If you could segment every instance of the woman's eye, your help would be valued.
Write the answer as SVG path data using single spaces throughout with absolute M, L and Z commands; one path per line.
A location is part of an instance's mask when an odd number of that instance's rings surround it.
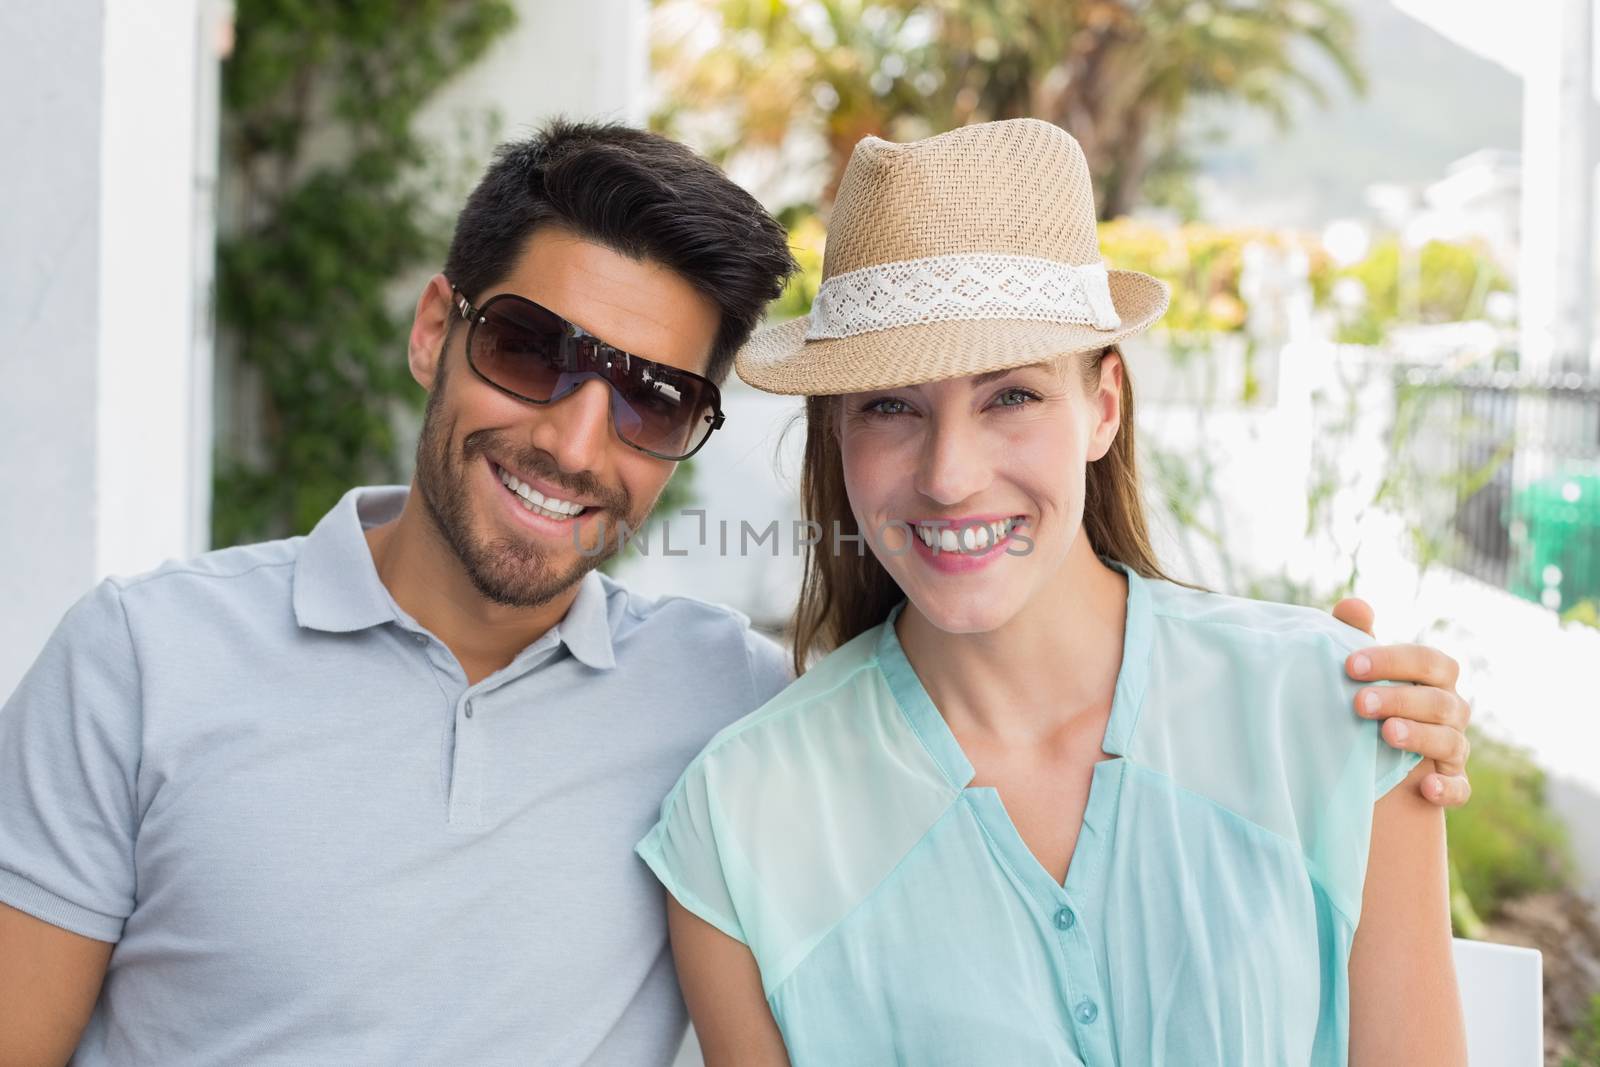
M 1003 391 L 995 398 L 994 405 L 1001 407 L 1021 407 L 1040 398 L 1029 390 L 1021 388 L 1012 388 Z
M 868 402 L 862 409 L 863 414 L 889 416 L 902 414 L 910 410 L 909 406 L 903 401 L 897 398 L 889 397 L 883 397 Z

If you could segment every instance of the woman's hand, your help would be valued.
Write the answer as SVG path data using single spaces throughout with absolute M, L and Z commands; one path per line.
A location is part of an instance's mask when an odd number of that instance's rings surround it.
M 1355 697 L 1355 712 L 1365 718 L 1384 719 L 1381 735 L 1392 747 L 1417 752 L 1436 763 L 1436 770 L 1420 778 L 1420 795 L 1439 807 L 1452 808 L 1466 804 L 1472 791 L 1465 770 L 1470 748 L 1465 732 L 1472 713 L 1469 704 L 1454 690 L 1459 674 L 1459 663 L 1444 653 L 1425 645 L 1379 645 L 1350 654 L 1345 663 L 1348 676 L 1359 681 L 1386 681 L 1415 683 L 1405 687 L 1364 687 Z M 1360 598 L 1346 598 L 1333 607 L 1334 617 L 1371 635 L 1374 610 Z

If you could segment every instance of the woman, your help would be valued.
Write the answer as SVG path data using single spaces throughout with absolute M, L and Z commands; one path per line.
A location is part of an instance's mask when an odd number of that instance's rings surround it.
M 1161 282 L 1099 265 L 1089 176 L 1079 145 L 1053 125 L 1022 120 L 971 127 L 904 146 L 869 138 L 856 148 L 836 199 L 823 286 L 809 319 L 764 332 L 739 355 L 740 376 L 762 389 L 809 395 L 802 492 L 809 517 L 833 533 L 811 558 L 796 627 L 798 666 L 816 650 L 830 653 L 769 704 L 719 734 L 683 775 L 639 851 L 670 891 L 669 919 L 679 976 L 709 1064 L 1417 1064 L 1465 1062 L 1451 959 L 1442 814 L 1400 783 L 1431 766 L 1382 743 L 1376 725 L 1339 712 L 1354 696 L 1341 662 L 1365 637 L 1316 611 L 1207 593 L 1166 579 L 1149 548 L 1134 460 L 1131 382 L 1117 343 L 1158 319 L 1168 298 Z

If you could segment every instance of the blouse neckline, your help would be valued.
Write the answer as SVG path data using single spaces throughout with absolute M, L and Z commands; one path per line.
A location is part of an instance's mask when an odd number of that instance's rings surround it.
M 895 623 L 907 603 L 903 600 L 892 609 L 879 634 L 876 652 L 877 663 L 904 717 L 935 760 L 947 780 L 957 789 L 966 789 L 976 772 L 910 663 L 896 633 Z M 1153 643 L 1153 611 L 1149 582 L 1123 563 L 1101 557 L 1104 563 L 1124 573 L 1128 582 L 1122 657 L 1102 746 L 1103 751 L 1113 756 L 1126 756 L 1147 687 L 1149 662 Z

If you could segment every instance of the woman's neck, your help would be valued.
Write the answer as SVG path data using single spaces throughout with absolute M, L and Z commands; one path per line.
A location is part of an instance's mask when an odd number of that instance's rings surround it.
M 1034 595 L 1017 615 L 995 631 L 954 635 L 938 629 L 909 603 L 897 621 L 897 637 L 934 703 L 956 734 L 982 737 L 1007 747 L 1032 745 L 1054 736 L 1084 717 L 1108 713 L 1121 663 L 1126 615 L 1127 577 L 1101 562 L 1081 533 L 1051 584 Z

